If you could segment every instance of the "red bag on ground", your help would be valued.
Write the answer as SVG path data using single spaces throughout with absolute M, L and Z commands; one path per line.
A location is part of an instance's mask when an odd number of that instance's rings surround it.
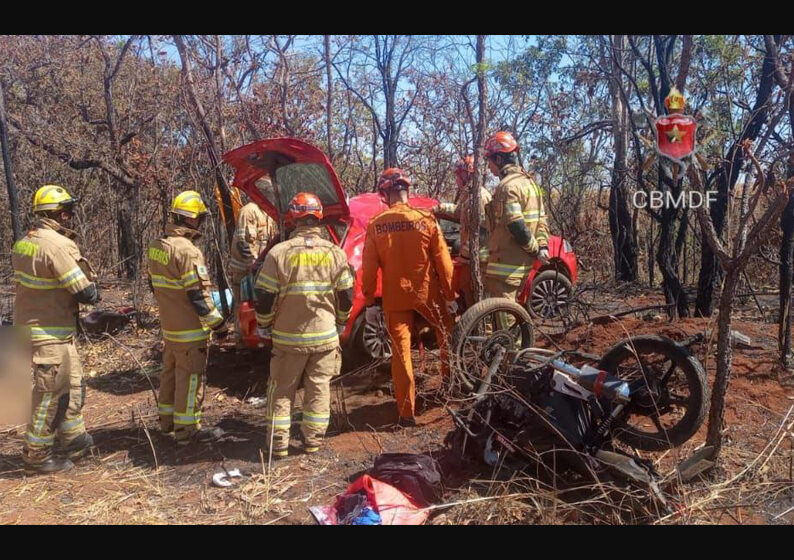
M 346 495 L 362 491 L 366 492 L 368 501 L 375 509 L 381 517 L 383 525 L 422 525 L 428 517 L 428 513 L 415 503 L 405 494 L 393 486 L 365 474 L 354 481 L 346 490 Z

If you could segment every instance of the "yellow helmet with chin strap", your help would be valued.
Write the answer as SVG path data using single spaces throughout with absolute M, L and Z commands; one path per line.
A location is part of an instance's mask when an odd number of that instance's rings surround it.
M 189 190 L 179 194 L 174 198 L 170 212 L 191 218 L 196 218 L 202 215 L 208 214 L 208 210 L 198 191 Z
M 46 185 L 39 188 L 35 193 L 33 199 L 33 209 L 34 213 L 46 211 L 58 211 L 79 201 L 78 197 L 74 197 L 63 187 L 56 185 Z

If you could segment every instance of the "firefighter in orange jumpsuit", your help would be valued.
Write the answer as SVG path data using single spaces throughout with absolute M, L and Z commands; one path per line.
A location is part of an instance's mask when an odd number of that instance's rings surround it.
M 458 203 L 443 203 L 433 209 L 436 214 L 443 214 L 460 224 L 460 253 L 455 266 L 455 275 L 454 286 L 462 294 L 466 309 L 475 303 L 471 287 L 471 258 L 469 254 L 469 242 L 470 234 L 468 230 L 469 196 L 469 187 L 474 169 L 474 160 L 472 156 L 467 156 L 463 159 L 459 160 L 455 167 L 455 176 L 459 194 Z M 480 187 L 480 234 L 479 257 L 481 274 L 483 277 L 488 259 L 486 212 L 486 208 L 491 199 L 491 194 L 485 187 Z
M 378 270 L 382 270 L 382 304 L 392 345 L 392 374 L 399 415 L 398 426 L 415 426 L 415 386 L 410 351 L 412 330 L 417 312 L 434 328 L 441 353 L 442 373 L 448 375 L 448 339 L 455 325 L 451 312 L 456 296 L 453 286 L 453 265 L 441 229 L 431 213 L 411 207 L 408 203 L 408 193 L 411 181 L 401 169 L 389 168 L 379 178 L 378 191 L 390 208 L 372 219 L 368 227 L 363 255 L 362 287 L 366 305 L 375 305 Z

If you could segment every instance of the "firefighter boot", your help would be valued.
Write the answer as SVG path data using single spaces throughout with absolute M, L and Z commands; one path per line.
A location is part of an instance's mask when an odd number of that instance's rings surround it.
M 25 471 L 28 474 L 50 474 L 60 472 L 64 472 L 70 470 L 74 465 L 69 459 L 63 458 L 52 457 L 41 463 L 31 464 L 26 464 Z
M 75 461 L 86 455 L 86 453 L 95 445 L 92 436 L 85 431 L 63 448 L 63 452 L 69 460 Z

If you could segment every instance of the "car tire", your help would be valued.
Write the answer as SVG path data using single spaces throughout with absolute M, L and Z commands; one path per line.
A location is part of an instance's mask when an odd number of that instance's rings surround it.
M 531 289 L 526 302 L 526 308 L 534 318 L 542 320 L 554 319 L 568 313 L 567 307 L 573 292 L 573 287 L 570 280 L 566 274 L 559 270 L 545 270 L 537 274 L 533 280 Z
M 376 306 L 370 309 L 368 318 L 366 309 L 361 312 L 360 323 L 355 334 L 355 345 L 356 353 L 365 361 L 374 361 L 389 360 L 391 357 L 391 340 L 386 327 L 385 319 L 381 306 Z

